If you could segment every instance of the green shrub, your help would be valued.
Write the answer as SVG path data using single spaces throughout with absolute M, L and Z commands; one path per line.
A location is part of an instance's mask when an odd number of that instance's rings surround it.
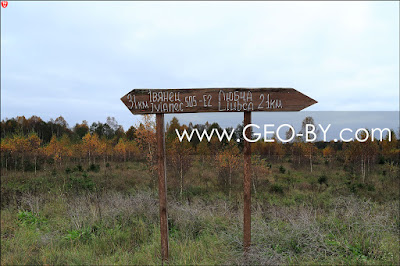
M 95 236 L 95 235 L 91 227 L 89 227 L 79 230 L 73 230 L 67 231 L 67 233 L 64 237 L 64 239 L 71 241 L 79 240 L 85 242 L 86 242 L 94 238 Z
M 76 171 L 83 172 L 83 168 L 82 165 L 78 164 L 74 169 L 74 171 Z
M 327 176 L 325 175 L 323 175 L 318 178 L 318 182 L 320 185 L 324 184 L 328 185 L 327 180 Z
M 87 173 L 83 173 L 82 177 L 70 177 L 69 180 L 69 186 L 72 190 L 73 189 L 78 192 L 78 191 L 83 190 L 93 191 L 95 187 L 95 184 L 92 179 L 88 177 Z
M 25 160 L 24 163 L 24 171 L 29 172 L 33 172 L 35 169 L 35 164 L 28 160 Z M 36 168 L 38 171 L 37 167 Z
M 100 171 L 100 165 L 98 164 L 91 164 L 87 170 L 87 171 L 98 172 Z
M 352 193 L 356 193 L 358 190 L 362 190 L 367 187 L 366 186 L 366 185 L 362 183 L 350 183 L 349 186 L 349 188 Z
M 367 186 L 367 190 L 370 191 L 375 191 L 375 186 L 372 184 L 368 184 Z
M 26 226 L 30 226 L 34 225 L 39 226 L 43 225 L 46 221 L 45 219 L 39 216 L 39 214 L 36 215 L 29 211 L 21 211 L 21 209 L 18 213 L 18 220 L 21 226 L 22 225 Z
M 286 169 L 281 165 L 280 164 L 279 171 L 280 173 L 284 174 L 286 171 Z
M 281 194 L 283 194 L 284 190 L 283 192 L 283 187 L 281 185 L 277 184 L 273 184 L 270 189 L 270 192 Z

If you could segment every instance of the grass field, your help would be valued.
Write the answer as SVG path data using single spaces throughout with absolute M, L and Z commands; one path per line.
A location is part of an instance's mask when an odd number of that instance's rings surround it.
M 307 168 L 293 169 L 288 162 L 273 163 L 268 174 L 257 177 L 257 184 L 253 184 L 252 215 L 252 247 L 246 258 L 242 252 L 242 174 L 240 169 L 235 173 L 231 197 L 219 180 L 218 173 L 211 165 L 198 160 L 185 175 L 185 187 L 183 195 L 179 195 L 179 181 L 173 171 L 168 170 L 168 203 L 170 264 L 354 264 L 399 265 L 399 233 L 400 231 L 398 166 L 393 176 L 383 175 L 382 165 L 377 165 L 363 184 L 357 175 L 348 173 L 338 166 L 333 167 L 317 163 L 312 174 Z M 35 174 L 10 171 L 2 171 L 1 182 L 1 265 L 37 264 L 161 264 L 157 189 L 154 189 L 154 181 L 143 162 L 113 163 L 107 168 L 97 166 L 86 169 L 77 165 L 62 168 L 42 170 Z

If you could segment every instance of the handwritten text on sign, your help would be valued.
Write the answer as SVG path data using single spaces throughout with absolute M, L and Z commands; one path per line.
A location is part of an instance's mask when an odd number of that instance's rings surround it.
M 124 103 L 132 113 L 137 114 L 172 113 L 220 112 L 266 111 L 299 111 L 317 102 L 292 88 L 206 88 L 204 89 L 135 89 L 130 92 L 121 98 Z

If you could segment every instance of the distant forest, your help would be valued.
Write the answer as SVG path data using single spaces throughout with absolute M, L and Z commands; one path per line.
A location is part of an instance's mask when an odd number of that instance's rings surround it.
M 22 116 L 1 121 L 1 167 L 6 170 L 36 171 L 47 166 L 56 167 L 66 166 L 70 163 L 92 164 L 103 163 L 105 167 L 109 161 L 144 161 L 148 163 L 150 169 L 154 168 L 155 152 L 155 124 L 152 116 L 144 115 L 141 122 L 136 126 L 131 126 L 126 132 L 114 117 L 107 117 L 106 122 L 95 122 L 90 125 L 85 121 L 70 128 L 65 119 L 61 116 L 54 120 L 44 121 L 38 116 L 33 116 L 27 119 Z M 276 162 L 283 161 L 292 163 L 294 167 L 308 167 L 312 173 L 314 164 L 339 165 L 352 172 L 358 173 L 365 179 L 375 164 L 399 165 L 400 143 L 392 130 L 391 135 L 392 141 L 388 141 L 388 136 L 381 142 L 369 140 L 361 143 L 356 141 L 347 143 L 337 142 L 324 142 L 306 143 L 303 139 L 298 137 L 289 143 L 259 141 L 252 144 L 253 163 L 262 160 Z M 214 135 L 210 142 L 204 140 L 200 142 L 195 136 L 190 143 L 185 140 L 181 143 L 176 136 L 175 128 L 182 132 L 183 128 L 189 132 L 194 128 L 211 132 L 215 127 L 220 133 L 222 129 L 218 123 L 213 123 L 181 125 L 175 116 L 166 126 L 166 140 L 167 156 L 171 165 L 175 167 L 181 177 L 194 161 L 193 154 L 199 160 L 210 159 L 231 172 L 241 160 L 241 154 L 243 147 L 243 141 L 239 142 L 225 140 L 221 142 Z M 243 139 L 242 132 L 243 125 L 239 124 L 236 128 L 233 140 Z M 312 117 L 308 117 L 302 122 L 313 122 Z

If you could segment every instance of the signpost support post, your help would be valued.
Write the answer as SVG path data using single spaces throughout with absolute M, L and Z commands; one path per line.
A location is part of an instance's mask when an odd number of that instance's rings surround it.
M 244 219 L 243 228 L 244 237 L 243 241 L 244 251 L 246 252 L 249 250 L 251 242 L 251 147 L 249 142 L 245 140 L 244 145 L 244 181 L 243 185 L 244 189 L 244 209 L 243 215 Z M 244 126 L 251 124 L 251 112 L 244 112 Z M 251 139 L 251 131 L 250 126 L 244 133 L 247 139 Z
M 168 223 L 167 216 L 166 181 L 166 169 L 165 146 L 164 116 L 164 113 L 156 113 L 156 128 L 157 150 L 158 172 L 159 200 L 160 223 L 161 241 L 161 253 L 163 262 L 168 260 Z

